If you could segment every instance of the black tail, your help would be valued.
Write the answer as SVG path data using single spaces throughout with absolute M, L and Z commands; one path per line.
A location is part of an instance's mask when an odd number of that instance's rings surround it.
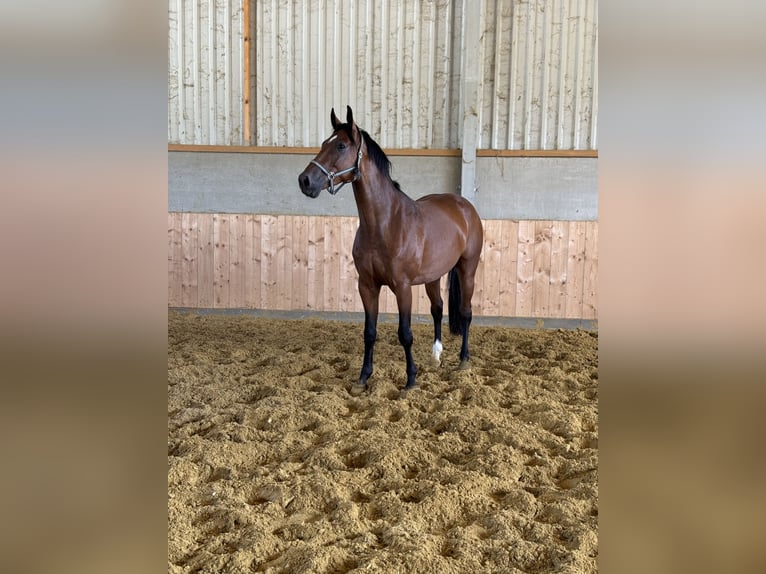
M 456 268 L 454 268 L 448 272 L 449 296 L 448 302 L 449 324 L 450 333 L 457 335 L 462 333 L 459 313 L 459 309 L 461 300 L 461 292 L 459 279 L 457 275 Z

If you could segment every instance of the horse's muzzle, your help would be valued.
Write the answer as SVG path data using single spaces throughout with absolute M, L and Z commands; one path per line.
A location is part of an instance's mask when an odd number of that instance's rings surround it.
M 300 174 L 298 178 L 299 186 L 303 194 L 309 197 L 314 198 L 318 196 L 321 191 L 322 187 L 321 185 L 311 181 L 311 179 L 305 171 Z

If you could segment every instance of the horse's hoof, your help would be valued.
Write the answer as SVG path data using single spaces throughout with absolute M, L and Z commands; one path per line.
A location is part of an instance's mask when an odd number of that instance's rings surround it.
M 402 388 L 400 392 L 400 398 L 404 398 L 405 397 L 412 391 L 420 390 L 420 387 L 417 382 L 412 384 L 409 384 Z
M 461 370 L 466 370 L 470 368 L 470 364 L 468 359 L 465 359 L 460 362 L 458 369 Z
M 349 391 L 352 396 L 359 396 L 364 393 L 367 389 L 367 385 L 360 383 L 354 383 L 351 387 Z

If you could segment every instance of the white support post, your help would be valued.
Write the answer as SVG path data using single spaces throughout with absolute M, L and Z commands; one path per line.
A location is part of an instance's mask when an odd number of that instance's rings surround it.
M 481 77 L 482 71 L 481 48 L 481 2 L 463 0 L 463 30 L 462 87 L 462 142 L 461 195 L 474 203 L 477 188 L 476 173 L 476 152 L 480 132 L 479 119 L 479 111 L 481 107 Z

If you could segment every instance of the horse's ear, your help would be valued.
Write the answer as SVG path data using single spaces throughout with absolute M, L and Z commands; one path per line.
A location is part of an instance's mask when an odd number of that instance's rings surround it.
M 351 107 L 347 105 L 347 118 L 346 122 L 350 125 L 354 126 L 353 113 Z
M 331 115 L 330 117 L 333 130 L 336 130 L 340 124 L 340 122 L 337 117 L 334 111 L 334 107 L 331 110 Z

